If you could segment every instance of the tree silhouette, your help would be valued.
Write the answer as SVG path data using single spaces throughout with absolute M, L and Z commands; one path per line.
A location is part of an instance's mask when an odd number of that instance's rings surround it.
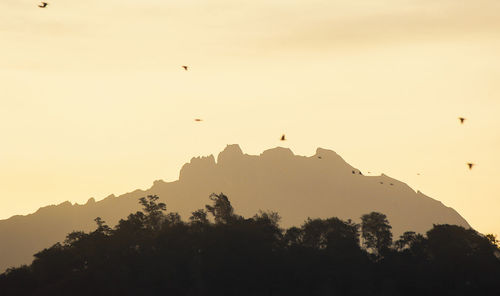
M 500 241 L 498 240 L 496 235 L 492 234 L 487 234 L 486 233 L 485 238 L 489 240 L 491 244 L 497 248 L 499 248 L 500 246 Z
M 500 261 L 495 255 L 498 250 L 494 236 L 479 234 L 474 230 L 452 225 L 435 225 L 425 236 L 408 230 L 394 244 L 394 249 L 390 249 L 392 239 L 391 228 L 385 215 L 374 212 L 362 216 L 361 231 L 363 243 L 373 254 L 367 252 L 360 247 L 360 225 L 350 220 L 342 220 L 334 217 L 323 219 L 308 219 L 301 227 L 280 228 L 278 213 L 260 211 L 249 219 L 236 215 L 227 197 L 223 193 L 210 195 L 211 204 L 194 212 L 186 224 L 177 213 L 165 213 L 166 207 L 157 196 L 147 196 L 139 200 L 144 210 L 128 215 L 112 229 L 99 217 L 95 219 L 96 230 L 88 232 L 76 231 L 69 233 L 63 243 L 58 243 L 35 254 L 32 265 L 12 268 L 0 275 L 0 295 L 178 295 L 182 296 L 227 295 L 310 295 L 314 296 L 333 295 L 475 295 L 500 296 Z M 214 217 L 213 222 L 207 218 L 209 213 Z
M 292 227 L 288 229 L 287 229 L 284 236 L 284 242 L 286 246 L 291 247 L 296 247 L 303 244 L 303 230 L 297 227 Z
M 209 198 L 214 203 L 211 205 L 206 205 L 207 212 L 213 215 L 216 223 L 219 224 L 227 224 L 233 222 L 239 218 L 234 214 L 234 210 L 227 196 L 222 193 L 218 194 L 212 193 Z
M 376 212 L 371 212 L 370 214 L 366 214 L 361 217 L 362 222 L 361 227 L 362 232 L 362 236 L 364 240 L 364 244 L 367 248 L 372 250 L 376 256 L 381 256 L 388 250 L 392 243 L 392 238 L 391 227 L 387 218 L 384 214 Z
M 200 209 L 199 210 L 192 212 L 192 216 L 189 218 L 192 224 L 203 224 L 205 225 L 209 223 L 209 221 L 207 217 L 207 212 L 204 211 L 206 210 Z
M 158 202 L 159 197 L 156 195 L 147 195 L 149 196 L 140 198 L 140 203 L 143 207 L 143 210 L 146 216 L 146 227 L 147 227 L 153 230 L 156 230 L 160 228 L 163 221 L 164 216 L 164 212 L 166 209 L 166 204 L 164 203 Z
M 410 248 L 416 244 L 416 243 L 421 242 L 425 239 L 423 235 L 416 233 L 412 231 L 408 231 L 403 233 L 398 240 L 394 242 L 395 248 L 400 251 L 406 248 Z
M 96 222 L 97 226 L 97 228 L 95 232 L 100 233 L 104 235 L 108 235 L 111 234 L 112 230 L 101 217 L 98 217 L 93 220 Z

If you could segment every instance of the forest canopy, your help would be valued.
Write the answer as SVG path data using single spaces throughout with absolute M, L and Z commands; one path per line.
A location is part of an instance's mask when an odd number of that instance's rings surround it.
M 0 276 L 0 290 L 2 295 L 500 295 L 500 250 L 495 236 L 481 234 L 473 230 L 454 225 L 436 225 L 424 235 L 408 231 L 395 240 L 392 235 L 390 222 L 383 213 L 374 212 L 363 215 L 358 223 L 333 217 L 325 219 L 308 219 L 300 227 L 280 228 L 280 214 L 263 210 L 248 219 L 238 215 L 227 196 L 221 193 L 210 195 L 208 205 L 193 212 L 187 221 L 182 220 L 178 213 L 167 211 L 166 204 L 159 202 L 159 196 L 151 195 L 139 199 L 143 210 L 129 215 L 112 228 L 99 217 L 95 219 L 96 229 L 91 232 L 74 231 L 68 234 L 65 240 L 35 254 L 33 264 L 9 269 Z

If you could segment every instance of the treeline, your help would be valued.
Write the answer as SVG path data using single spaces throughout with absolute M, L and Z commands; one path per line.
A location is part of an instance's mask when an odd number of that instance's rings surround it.
M 148 196 L 140 199 L 143 210 L 130 215 L 111 229 L 101 218 L 96 218 L 97 227 L 95 231 L 87 233 L 77 231 L 69 234 L 63 243 L 58 243 L 34 255 L 35 259 L 31 265 L 12 268 L 0 275 L 0 295 L 249 295 L 490 295 L 500 295 L 500 254 L 495 237 L 491 235 L 484 236 L 473 230 L 451 225 L 435 225 L 425 236 L 408 231 L 393 241 L 390 224 L 385 215 L 375 212 L 361 216 L 361 224 L 336 218 L 320 219 L 308 219 L 301 227 L 279 228 L 280 215 L 273 212 L 261 212 L 250 218 L 244 218 L 236 214 L 227 197 L 223 193 L 210 195 L 210 205 L 193 213 L 187 222 L 176 213 L 166 213 L 166 204 L 158 202 L 158 196 Z

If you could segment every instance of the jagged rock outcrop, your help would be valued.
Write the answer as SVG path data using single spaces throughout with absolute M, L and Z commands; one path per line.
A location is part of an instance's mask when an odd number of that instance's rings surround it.
M 264 151 L 260 156 L 244 154 L 238 145 L 229 145 L 218 156 L 196 157 L 182 167 L 179 180 L 171 182 L 155 181 L 152 187 L 146 190 L 137 190 L 117 197 L 113 195 L 97 202 L 92 198 L 84 205 L 72 204 L 68 202 L 39 209 L 36 213 L 24 216 L 17 216 L 0 221 L 0 270 L 31 262 L 33 253 L 64 239 L 66 234 L 74 230 L 88 231 L 96 228 L 93 219 L 100 216 L 112 226 L 132 212 L 139 210 L 138 198 L 150 194 L 158 194 L 167 205 L 169 211 L 178 211 L 186 220 L 192 211 L 205 207 L 210 193 L 223 192 L 228 195 L 238 214 L 249 217 L 261 209 L 277 211 L 282 217 L 282 226 L 300 225 L 308 217 L 336 217 L 358 221 L 361 215 L 373 211 L 378 211 L 387 215 L 396 236 L 407 230 L 424 233 L 435 224 L 454 224 L 469 227 L 468 223 L 454 210 L 433 199 L 413 190 L 407 185 L 388 176 L 363 176 L 333 151 L 318 148 L 315 155 L 309 157 L 294 155 L 290 149 L 280 147 Z

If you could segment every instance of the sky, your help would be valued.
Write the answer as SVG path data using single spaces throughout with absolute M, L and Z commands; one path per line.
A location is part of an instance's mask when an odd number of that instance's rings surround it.
M 41 206 L 68 201 L 83 203 L 91 197 L 101 199 L 109 195 L 149 188 L 154 180 L 176 181 L 181 166 L 195 156 L 217 154 L 228 144 L 238 143 L 246 154 L 256 154 L 277 146 L 290 147 L 297 155 L 313 155 L 317 147 L 334 150 L 352 165 L 364 171 L 391 176 L 455 209 L 479 232 L 500 234 L 500 115 L 500 2 L 496 0 L 257 0 L 140 0 L 52 0 L 46 9 L 39 9 L 35 0 L 1 0 L 0 10 L 0 219 L 33 212 Z M 458 116 L 467 117 L 464 125 L 459 125 Z M 466 162 L 476 163 L 472 171 L 467 169 Z M 281 134 L 287 134 L 287 142 L 279 142 Z M 181 65 L 189 65 L 189 71 L 183 71 Z

